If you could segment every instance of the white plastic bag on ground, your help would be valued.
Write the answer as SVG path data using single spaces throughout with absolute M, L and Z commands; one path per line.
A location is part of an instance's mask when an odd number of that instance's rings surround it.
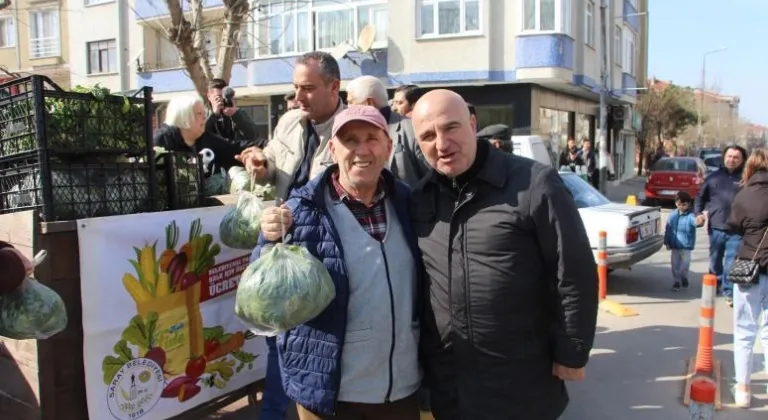
M 236 315 L 250 327 L 255 334 L 266 336 L 274 336 L 281 332 L 287 331 L 316 317 L 328 306 L 335 297 L 335 286 L 325 266 L 302 246 L 279 244 L 264 249 L 260 258 L 249 265 L 243 273 L 237 290 L 235 308 Z

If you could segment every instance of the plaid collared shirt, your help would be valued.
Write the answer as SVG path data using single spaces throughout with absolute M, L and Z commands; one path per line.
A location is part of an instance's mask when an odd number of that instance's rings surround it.
M 360 201 L 350 197 L 341 185 L 339 181 L 339 172 L 337 171 L 330 176 L 331 183 L 330 194 L 333 201 L 342 201 L 348 208 L 366 232 L 379 242 L 383 240 L 386 233 L 387 226 L 386 211 L 386 192 L 383 184 L 383 180 L 380 180 L 378 189 L 371 204 L 367 205 Z

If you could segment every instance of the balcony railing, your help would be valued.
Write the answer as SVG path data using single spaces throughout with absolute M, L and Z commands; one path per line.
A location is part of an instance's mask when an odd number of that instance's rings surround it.
M 32 38 L 29 40 L 30 46 L 30 57 L 33 58 L 55 57 L 60 55 L 60 37 L 47 37 L 45 38 Z

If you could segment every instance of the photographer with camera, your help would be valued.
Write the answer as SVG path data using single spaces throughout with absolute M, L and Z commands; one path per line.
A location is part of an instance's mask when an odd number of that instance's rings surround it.
M 259 139 L 257 127 L 247 113 L 237 107 L 234 100 L 235 92 L 224 79 L 212 79 L 208 84 L 207 97 L 211 112 L 206 122 L 205 131 L 215 134 L 243 147 L 255 146 L 261 148 L 266 147 L 267 138 Z

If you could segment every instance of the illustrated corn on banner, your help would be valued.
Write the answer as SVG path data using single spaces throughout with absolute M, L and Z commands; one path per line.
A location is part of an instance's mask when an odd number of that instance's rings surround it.
M 219 222 L 229 209 L 222 207 L 78 220 L 80 255 L 84 345 L 87 403 L 90 418 L 128 420 L 160 420 L 176 416 L 200 404 L 216 399 L 264 377 L 266 370 L 264 339 L 248 331 L 234 313 L 234 301 L 239 277 L 249 262 L 249 252 L 220 245 L 218 235 Z

